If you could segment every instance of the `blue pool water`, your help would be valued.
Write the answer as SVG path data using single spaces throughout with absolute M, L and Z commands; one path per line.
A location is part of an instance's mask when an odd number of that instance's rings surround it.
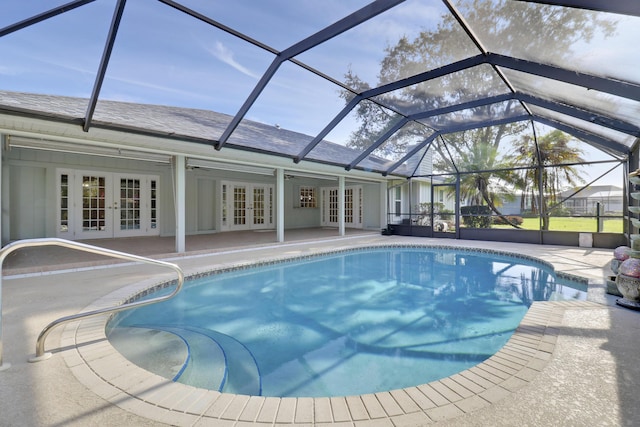
M 189 281 L 180 295 L 168 302 L 121 313 L 112 320 L 108 328 L 109 339 L 126 355 L 123 335 L 134 334 L 138 348 L 183 348 L 183 353 L 168 355 L 174 380 L 220 391 L 255 395 L 312 397 L 363 394 L 418 385 L 448 376 L 478 364 L 498 351 L 508 340 L 533 301 L 556 299 L 586 299 L 586 287 L 558 279 L 547 265 L 530 260 L 491 253 L 435 248 L 380 248 L 345 252 L 217 274 Z M 163 358 L 162 351 L 141 357 Z M 138 342 L 143 339 L 156 340 L 155 346 Z

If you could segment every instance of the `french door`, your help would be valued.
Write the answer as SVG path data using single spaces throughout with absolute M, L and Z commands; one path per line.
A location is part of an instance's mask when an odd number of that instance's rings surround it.
M 274 224 L 273 205 L 274 189 L 273 185 L 249 183 L 222 182 L 222 228 L 226 230 L 237 230 L 266 229 L 273 228 Z
M 350 186 L 345 188 L 345 206 L 344 219 L 346 227 L 357 228 L 362 228 L 363 224 L 363 218 L 362 203 L 363 191 L 361 186 Z M 339 189 L 333 187 L 321 188 L 322 211 L 321 222 L 321 226 L 331 226 L 335 227 L 339 226 Z
M 59 170 L 57 174 L 58 180 L 57 236 L 62 238 L 79 239 L 106 238 L 151 235 L 159 235 L 158 218 L 158 176 L 112 173 L 89 171 Z

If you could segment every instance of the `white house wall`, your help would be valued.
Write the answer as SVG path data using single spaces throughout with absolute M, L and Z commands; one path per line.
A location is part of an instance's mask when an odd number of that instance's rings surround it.
M 380 211 L 383 201 L 379 198 L 381 197 L 380 184 L 362 184 L 363 192 L 363 228 L 368 229 L 382 229 L 382 224 L 380 224 Z
M 26 149 L 13 147 L 3 153 L 3 168 L 7 173 L 9 191 L 2 194 L 3 209 L 9 210 L 9 217 L 4 217 L 2 221 L 9 221 L 7 226 L 10 235 L 2 234 L 3 243 L 18 239 L 56 236 L 57 192 L 56 169 L 62 169 L 118 173 L 150 174 L 159 176 L 160 202 L 159 211 L 161 235 L 171 235 L 175 230 L 171 170 L 170 165 L 142 161 L 39 150 Z
M 57 211 L 57 186 L 56 170 L 60 169 L 118 173 L 129 173 L 155 175 L 159 177 L 159 234 L 163 236 L 175 235 L 175 217 L 172 168 L 170 164 L 80 154 L 66 153 L 13 147 L 3 153 L 3 174 L 9 182 L 3 187 L 10 189 L 2 194 L 3 207 L 10 213 L 4 217 L 2 243 L 23 238 L 55 237 L 57 229 L 56 219 Z M 221 224 L 219 203 L 222 181 L 271 184 L 275 187 L 275 177 L 239 172 L 200 168 L 186 171 L 186 234 L 220 232 Z M 320 200 L 317 208 L 296 208 L 297 189 L 302 185 L 315 187 L 319 199 L 321 187 L 334 185 L 333 181 L 296 177 L 285 181 L 285 229 L 316 227 L 320 226 Z M 362 186 L 364 194 L 363 227 L 372 229 L 380 227 L 380 188 L 378 183 L 357 183 Z
M 293 177 L 284 181 L 284 195 L 285 217 L 284 219 L 285 229 L 293 229 L 310 227 L 310 224 L 314 224 L 313 227 L 319 226 L 321 221 L 321 213 L 320 188 L 323 186 L 335 185 L 332 181 L 312 179 L 301 177 Z M 316 208 L 303 208 L 299 207 L 299 202 L 296 200 L 299 196 L 299 188 L 304 186 L 307 187 L 312 187 L 316 189 Z
M 13 167 L 9 169 L 9 180 L 11 191 L 9 204 L 10 208 L 10 216 L 13 220 L 9 224 L 11 238 L 31 238 L 42 237 L 46 235 L 47 216 L 55 213 L 54 209 L 49 209 L 50 204 L 47 198 L 46 184 L 47 180 L 47 168 L 29 165 L 25 165 L 17 168 Z

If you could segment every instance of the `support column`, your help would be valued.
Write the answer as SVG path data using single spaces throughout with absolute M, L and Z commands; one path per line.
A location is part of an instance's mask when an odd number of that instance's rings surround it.
M 8 221 L 5 220 L 5 212 L 8 212 L 8 207 L 3 203 L 4 199 L 10 195 L 8 186 L 5 185 L 7 181 L 3 180 L 5 171 L 3 166 L 3 162 L 5 153 L 5 148 L 7 148 L 7 136 L 0 133 L 0 246 L 4 246 L 6 242 L 9 243 L 9 236 Z
M 11 365 L 3 362 L 3 337 L 2 330 L 3 326 L 2 317 L 2 278 L 0 274 L 0 371 L 7 370 Z M 1 202 L 3 198 L 2 185 L 3 182 L 1 177 L 3 172 L 2 163 L 5 145 L 6 143 L 6 137 L 4 134 L 0 134 L 0 207 L 3 206 Z M 0 230 L 4 231 L 2 228 L 2 214 L 0 214 Z M 0 262 L 0 266 L 1 264 L 4 259 L 3 258 Z M 5 212 L 1 208 L 0 211 Z
M 174 190 L 175 198 L 175 219 L 176 223 L 175 238 L 175 249 L 177 253 L 182 253 L 186 252 L 185 236 L 186 230 L 186 162 L 185 156 L 181 155 L 174 156 L 175 174 L 174 180 L 175 186 Z
M 277 242 L 284 242 L 284 188 L 285 184 L 284 175 L 284 169 L 278 167 L 276 170 L 276 226 Z
M 379 202 L 380 210 L 380 229 L 386 229 L 388 224 L 388 194 L 389 194 L 387 181 L 380 183 L 380 204 Z
M 339 236 L 345 236 L 345 180 L 344 176 L 338 176 L 338 212 Z

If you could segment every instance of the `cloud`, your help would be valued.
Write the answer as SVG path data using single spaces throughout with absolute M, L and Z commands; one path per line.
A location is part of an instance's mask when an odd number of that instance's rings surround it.
M 11 75 L 15 75 L 18 73 L 14 70 L 13 70 L 10 68 L 9 67 L 0 65 L 0 75 L 5 75 L 9 76 Z
M 230 66 L 243 74 L 256 79 L 260 77 L 247 68 L 242 65 L 234 59 L 233 52 L 229 49 L 221 42 L 217 41 L 213 48 L 207 48 L 208 51 L 216 58 L 220 61 Z
M 115 75 L 107 72 L 105 79 L 116 82 L 134 86 L 143 89 L 149 89 L 148 93 L 142 90 L 137 95 L 133 95 L 129 91 L 127 96 L 123 95 L 124 91 L 120 86 L 114 86 L 110 93 L 105 95 L 110 99 L 126 102 L 157 102 L 169 104 L 171 102 L 162 101 L 156 96 L 160 92 L 166 94 L 171 94 L 179 96 L 178 100 L 173 98 L 173 102 L 177 102 L 181 105 L 184 105 L 179 100 L 190 100 L 192 108 L 205 108 L 206 104 L 211 102 L 211 97 L 204 93 L 179 89 L 171 85 L 156 84 L 148 81 Z M 152 98 L 153 100 L 147 98 L 143 99 L 142 96 Z M 196 103 L 196 107 L 192 106 Z M 103 91 L 105 93 L 106 87 Z

